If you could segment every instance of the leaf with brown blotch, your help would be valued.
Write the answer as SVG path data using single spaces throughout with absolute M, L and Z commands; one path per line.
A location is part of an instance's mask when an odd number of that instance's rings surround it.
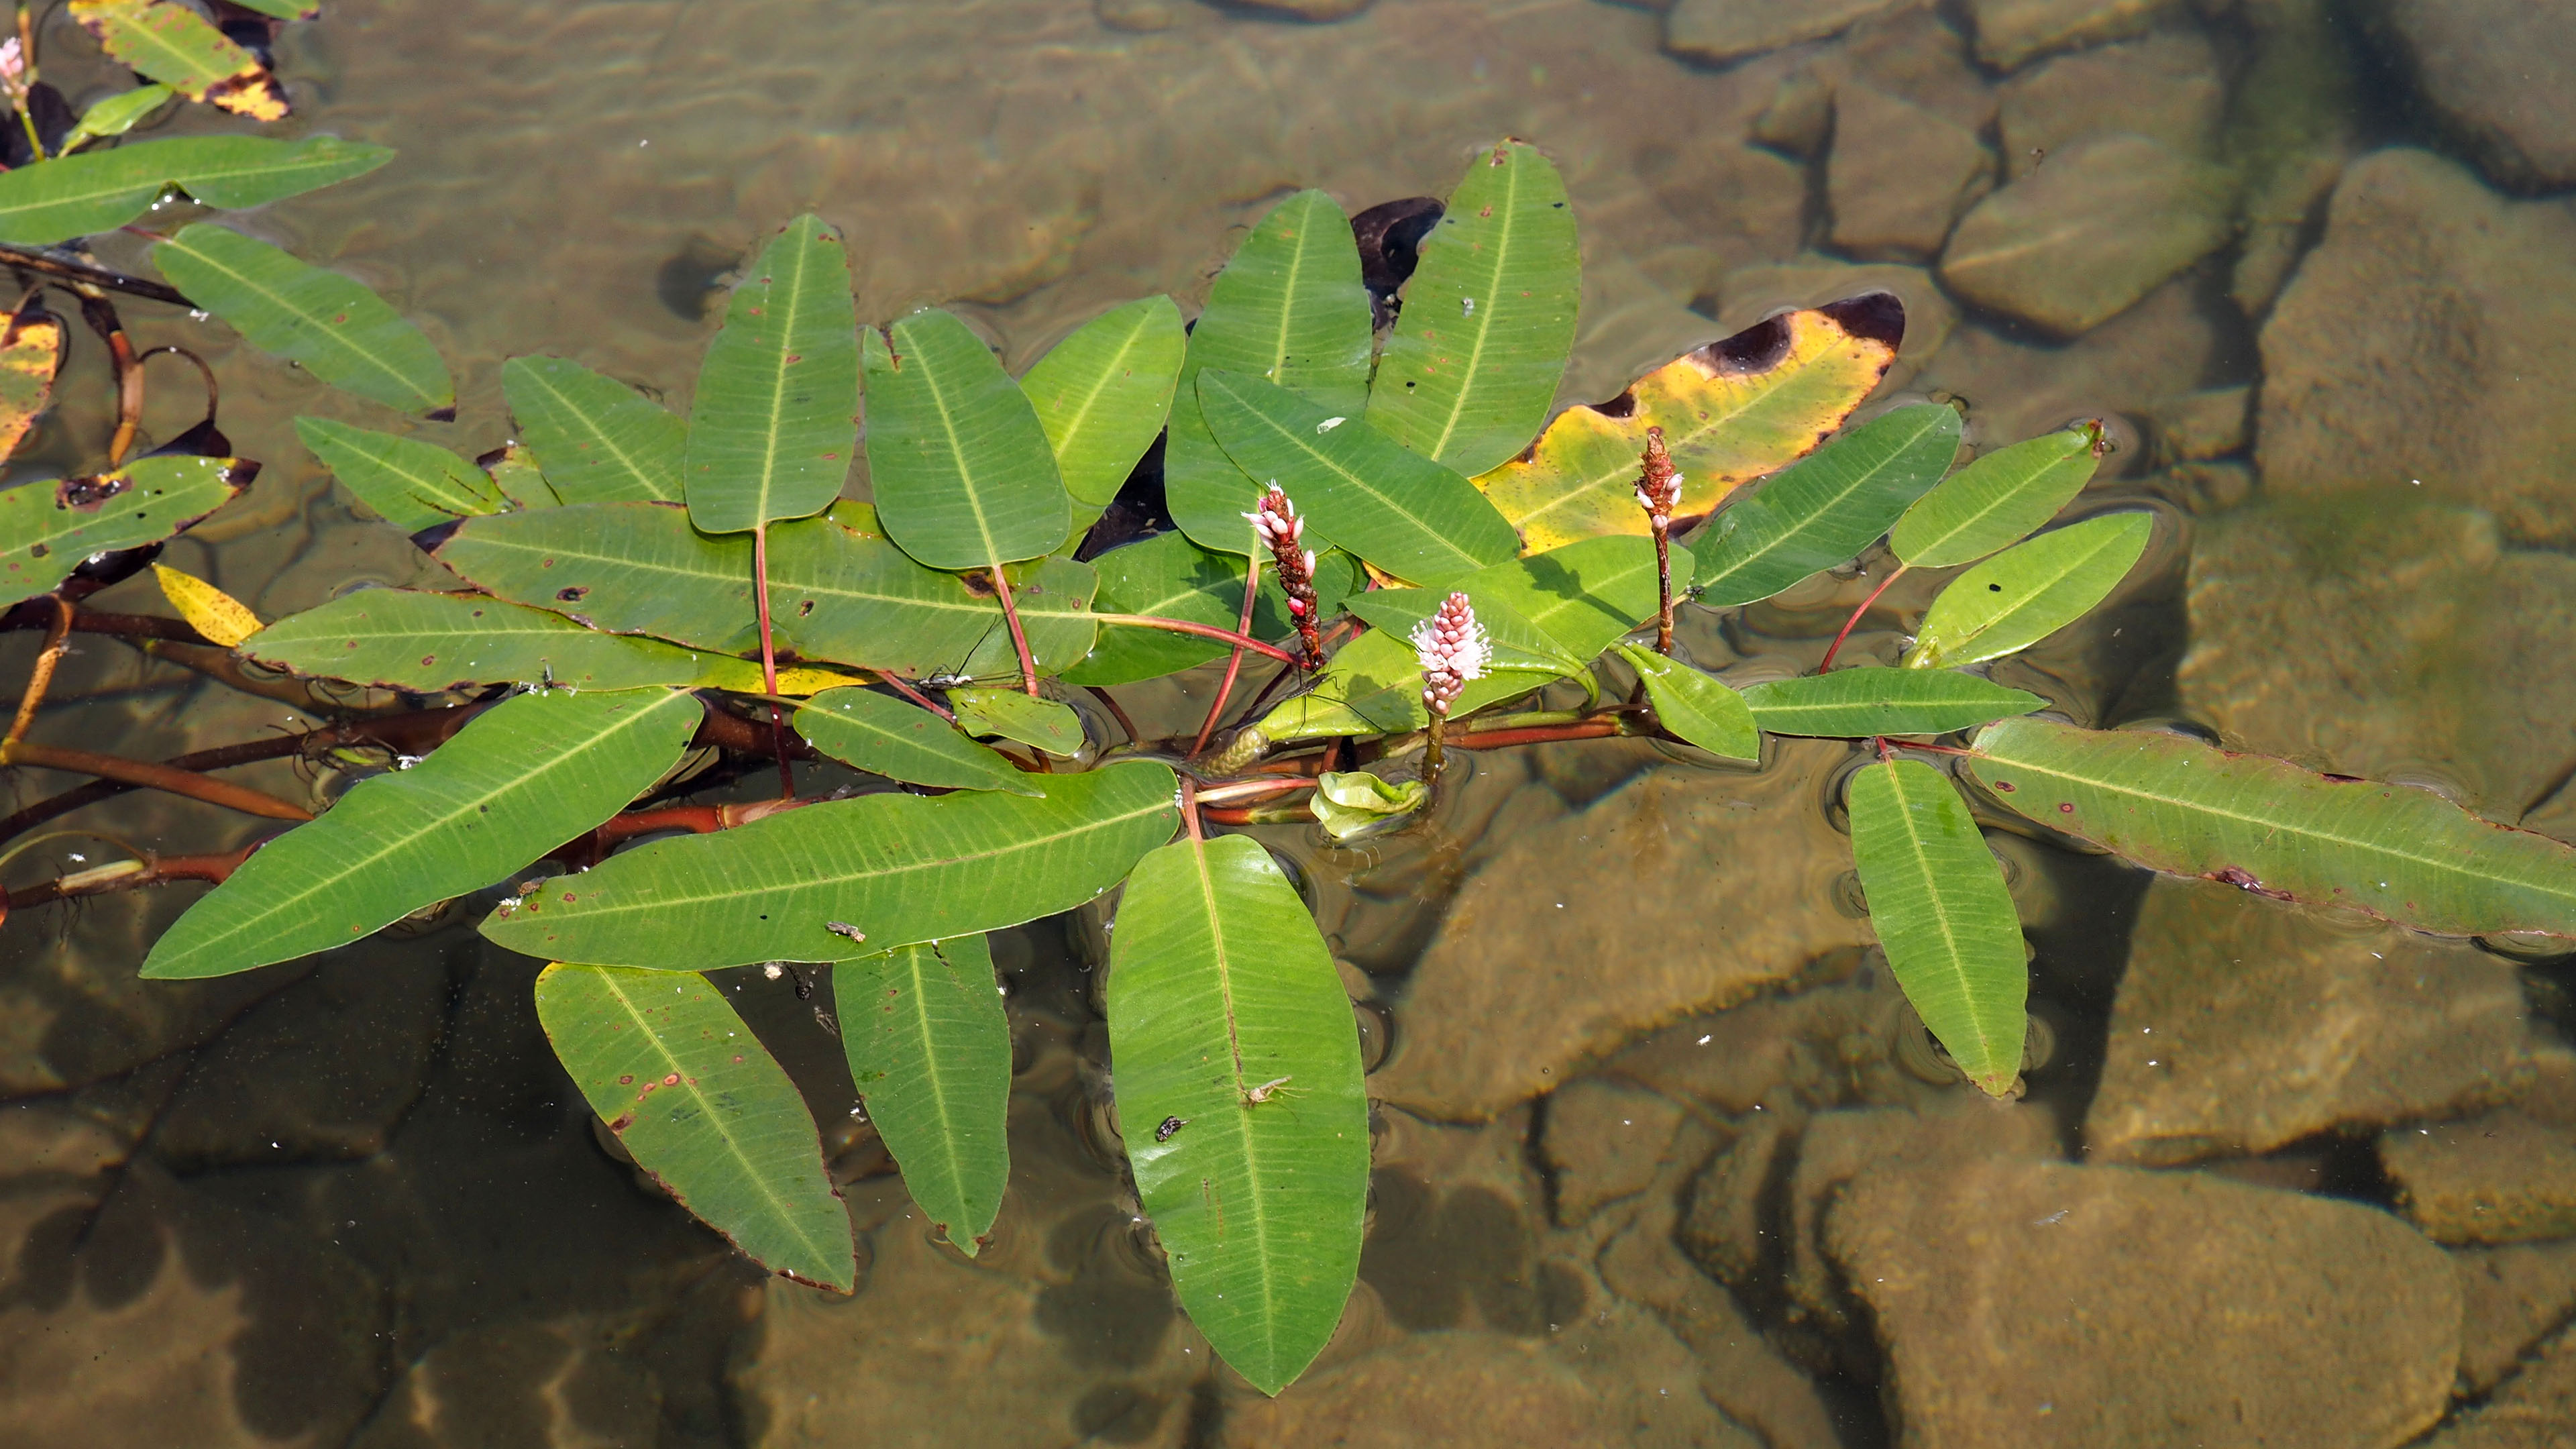
M 1715 509 L 1732 491 L 1803 457 L 1834 432 L 1886 374 L 1904 332 L 1903 305 L 1889 293 L 1869 293 L 1814 309 L 1785 313 L 1684 355 L 1636 382 L 1613 403 L 1571 408 L 1554 419 L 1529 452 L 1473 480 L 1520 533 L 1525 551 L 1542 551 L 1579 539 L 1613 534 L 1646 535 L 1649 524 L 1633 497 L 1648 427 L 1661 426 L 1684 487 L 1674 519 L 1676 531 Z
M 0 459 L 13 455 L 50 402 L 53 388 L 64 361 L 66 336 L 62 321 L 33 300 L 27 303 L 0 329 Z
M 282 86 L 258 59 L 193 10 L 169 0 L 70 0 L 70 14 L 118 61 L 148 79 L 165 84 L 189 98 L 262 121 L 283 119 L 291 109 Z

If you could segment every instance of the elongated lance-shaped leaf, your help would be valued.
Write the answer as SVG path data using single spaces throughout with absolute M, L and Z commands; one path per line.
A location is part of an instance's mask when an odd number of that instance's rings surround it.
M 1489 602 L 1512 610 L 1554 641 L 1563 657 L 1588 661 L 1654 612 L 1658 599 L 1653 545 L 1645 539 L 1600 537 L 1486 568 L 1458 583 L 1482 611 Z M 1259 726 L 1274 742 L 1355 734 L 1397 733 L 1427 726 L 1418 660 L 1410 643 L 1400 635 L 1374 628 L 1336 653 L 1313 689 L 1275 709 Z M 1543 673 L 1499 669 L 1469 683 L 1452 707 L 1453 718 L 1542 686 L 1557 673 L 1553 665 Z M 1676 590 L 1688 585 L 1691 562 L 1688 552 L 1675 550 L 1671 556 Z
M 1022 773 L 1000 754 L 972 740 L 938 716 L 902 700 L 861 688 L 837 688 L 815 695 L 799 709 L 793 720 L 797 732 L 819 751 L 862 770 L 896 780 L 942 788 L 996 790 L 1033 797 L 1044 795 L 1038 778 Z
M 1959 414 L 1944 405 L 1922 404 L 1895 409 L 1848 432 L 1766 483 L 1758 492 L 1728 508 L 1693 546 L 1700 601 L 1714 608 L 1749 603 L 1775 595 L 1816 572 L 1850 560 L 1888 529 L 1907 507 L 1943 477 L 1955 455 L 1960 433 Z
M 0 598 L 13 601 L 51 590 L 92 554 L 137 547 L 167 539 L 207 516 L 246 488 L 259 472 L 259 464 L 243 460 L 167 455 L 143 458 L 107 474 L 25 484 L 0 490 Z
M 1532 145 L 1511 139 L 1479 152 L 1420 248 L 1417 266 L 1405 288 L 1405 306 L 1384 349 L 1371 389 L 1367 421 L 1406 447 L 1467 474 L 1483 473 L 1522 452 L 1541 431 L 1572 350 L 1582 280 L 1575 219 L 1557 168 Z
M 81 153 L 0 174 L 0 240 L 23 245 L 48 245 L 112 230 L 139 219 L 168 188 L 176 186 L 206 205 L 233 209 L 256 206 L 371 172 L 394 157 L 392 149 L 325 136 L 289 141 L 257 136 L 193 136 L 140 141 L 110 150 Z
M 791 1079 L 716 988 L 695 974 L 556 964 L 541 972 L 534 988 L 538 1017 L 560 1062 L 617 1140 L 681 1205 L 771 1272 L 846 1292 L 856 1286 L 855 1246 L 848 1212 L 830 1182 L 815 1125 Z
M 68 12 L 118 62 L 195 100 L 262 121 L 282 120 L 291 109 L 284 91 L 260 60 L 187 5 L 165 0 L 70 0 Z
M 1718 679 L 1692 667 L 1635 645 L 1616 645 L 1617 652 L 1637 670 L 1661 726 L 1694 746 L 1727 758 L 1754 760 L 1760 755 L 1760 731 L 1743 695 Z
M 756 614 L 751 595 L 752 541 L 745 535 L 712 536 L 693 529 L 684 510 L 667 504 L 614 502 L 471 519 L 438 548 L 436 556 L 462 576 L 504 599 L 561 612 L 604 630 L 652 635 L 729 654 L 757 650 Z M 784 522 L 770 528 L 770 586 L 776 640 L 799 655 L 922 677 L 1018 676 L 1018 667 L 1003 615 L 990 589 L 920 565 L 882 538 L 866 536 L 824 518 Z M 1089 651 L 1095 630 L 1088 611 L 1096 580 L 1089 566 L 1061 557 L 1008 569 L 1025 633 L 1042 672 L 1068 668 Z
M 633 388 L 566 359 L 538 356 L 513 358 L 502 369 L 508 405 L 549 484 L 566 504 L 639 500 L 680 501 L 683 495 L 682 477 L 688 424 Z
M 0 461 L 13 456 L 49 403 L 65 357 L 66 335 L 62 320 L 32 299 L 0 327 Z
M 973 735 L 996 735 L 1067 759 L 1079 753 L 1086 737 L 1079 717 L 1059 701 L 1029 695 L 1017 689 L 983 688 L 951 690 L 950 703 L 957 715 L 960 728 Z
M 550 613 L 476 595 L 373 588 L 358 590 L 272 624 L 243 642 L 240 652 L 262 664 L 302 675 L 426 693 L 492 683 L 542 684 L 589 690 L 625 690 L 657 685 L 759 689 L 758 665 L 653 639 L 599 633 Z
M 2103 515 L 2037 536 L 1977 565 L 1951 581 L 1929 607 L 1904 665 L 1917 669 L 1969 664 L 2004 656 L 2034 644 L 2088 613 L 2114 590 L 2140 558 L 2153 532 L 2153 517 L 2141 511 Z
M 525 693 L 494 706 L 412 768 L 362 781 L 322 817 L 273 839 L 188 910 L 154 945 L 141 970 L 148 979 L 180 979 L 230 974 L 354 942 L 426 905 L 507 879 L 539 856 L 599 825 L 669 771 L 702 717 L 701 705 L 687 694 L 656 690 L 615 693 Z
M 146 84 L 132 90 L 104 97 L 88 107 L 55 149 L 54 159 L 61 159 L 90 141 L 120 137 L 178 96 L 174 88 L 159 84 Z
M 1916 760 L 1889 760 L 1865 767 L 1853 777 L 1848 794 L 1852 846 L 1872 924 L 1886 951 L 1892 973 L 1924 1024 L 1973 1083 L 1992 1096 L 2006 1096 L 2018 1078 L 2024 1053 L 2028 972 L 2020 927 L 2006 883 L 1965 802 L 1946 777 Z
M 1208 369 L 1197 375 L 1202 420 L 1248 476 L 1283 487 L 1307 518 L 1310 545 L 1336 544 L 1391 575 L 1424 585 L 1441 585 L 1517 554 L 1519 541 L 1507 523 L 1461 474 L 1405 448 L 1351 417 L 1337 415 L 1261 378 Z M 1246 492 L 1243 513 L 1258 499 L 1256 490 Z
M 1009 1027 L 986 939 L 969 935 L 836 964 L 832 971 L 835 1013 L 851 1075 L 911 1195 L 935 1229 L 971 1258 L 993 1224 L 1008 1177 L 1006 1113 L 1013 1072 Z
M 497 944 L 528 954 L 683 970 L 775 960 L 832 961 L 1013 925 L 1080 905 L 1116 884 L 1143 853 L 1168 839 L 1178 820 L 1177 779 L 1167 765 L 1132 760 L 1089 772 L 1049 777 L 1042 800 L 982 791 L 931 798 L 886 794 L 809 805 L 713 835 L 657 841 L 613 857 L 581 876 L 550 881 L 517 910 L 484 922 L 482 933 Z M 866 937 L 862 942 L 834 929 L 836 922 Z
M 1131 302 L 1093 319 L 1057 344 L 1024 375 L 1020 385 L 1035 410 L 1054 453 L 1065 491 L 1091 515 L 1110 503 L 1167 420 L 1188 341 L 1177 306 L 1165 295 Z
M 1101 615 L 1119 614 L 1181 620 L 1233 631 L 1240 622 L 1246 556 L 1205 550 L 1175 530 L 1109 550 L 1091 560 L 1100 582 L 1093 607 Z M 1226 656 L 1228 645 L 1199 636 L 1103 621 L 1091 654 L 1061 677 L 1075 685 L 1110 686 L 1158 677 Z M 1357 561 L 1340 550 L 1319 552 L 1314 580 L 1319 617 L 1329 619 L 1341 610 L 1343 600 L 1362 584 Z M 1295 632 L 1276 574 L 1266 560 L 1252 627 L 1253 636 L 1271 642 L 1286 640 Z
M 1648 427 L 1661 427 L 1683 485 L 1676 521 L 1685 526 L 1715 509 L 1733 490 L 1806 456 L 1875 388 L 1893 361 L 1905 325 L 1902 307 L 1890 293 L 1871 293 L 1817 309 L 1783 314 L 1685 355 L 1634 383 L 1616 405 L 1573 407 L 1552 421 L 1526 460 L 1511 460 L 1475 479 L 1533 551 L 1604 534 L 1646 535 L 1650 528 L 1634 497 Z
M 1052 446 L 1034 408 L 981 339 L 952 315 L 931 308 L 865 338 L 864 363 L 869 412 L 866 445 L 877 517 L 893 540 L 919 562 L 940 569 L 990 568 L 1046 554 L 1065 541 L 1070 525 L 1070 503 L 1059 477 Z
M 294 420 L 298 437 L 346 488 L 379 517 L 410 534 L 467 517 L 501 512 L 507 504 L 493 480 L 468 460 L 429 442 L 356 427 L 330 419 L 306 416 Z
M 1743 692 L 1755 723 L 1768 732 L 1791 735 L 1854 738 L 1940 734 L 2042 709 L 2048 702 L 2037 695 L 1957 672 L 1855 667 L 1826 674 L 1754 684 Z
M 1300 1375 L 1333 1332 L 1356 1277 L 1367 1192 L 1369 1137 L 1357 1033 L 1328 949 L 1294 889 L 1258 842 L 1234 836 L 1173 844 L 1140 861 L 1121 898 L 1110 966 L 1108 1010 L 1120 1129 L 1141 1199 L 1169 1258 L 1175 1293 L 1219 1355 L 1263 1392 L 1275 1395 Z
M 858 342 L 849 262 L 838 232 L 809 213 L 797 218 L 769 243 L 732 295 L 724 324 L 707 348 L 698 377 L 685 454 L 685 491 L 691 522 L 709 533 L 745 532 L 778 520 L 817 514 L 832 503 L 846 479 L 857 440 Z
M 154 263 L 195 304 L 225 321 L 255 346 L 299 364 L 329 384 L 407 412 L 437 417 L 453 416 L 454 390 L 448 370 L 425 336 L 369 289 L 346 277 L 302 261 L 277 248 L 209 223 L 196 223 L 152 248 Z
M 245 605 L 204 580 L 157 562 L 152 569 L 164 596 L 187 623 L 210 642 L 229 648 L 256 633 L 262 626 L 255 614 Z
M 2319 775 L 2270 757 L 2227 753 L 2182 737 L 2141 731 L 2090 731 L 2045 720 L 2002 720 L 1978 733 L 1968 768 L 2006 806 L 2050 827 L 2093 842 L 2155 870 L 2220 879 L 2263 894 L 2318 904 L 2351 906 L 2416 929 L 2455 935 L 2524 932 L 2576 937 L 2576 850 L 2546 837 L 2481 820 L 2424 789 Z
M 1165 490 L 1168 507 L 1177 525 L 1204 548 L 1247 554 L 1258 545 L 1243 516 L 1260 490 L 1219 444 L 1202 420 L 1196 376 L 1208 368 L 1263 378 L 1357 424 L 1365 411 L 1372 350 L 1372 313 L 1349 220 L 1329 195 L 1311 189 L 1285 199 L 1250 229 L 1216 282 L 1192 331 L 1172 410 L 1165 459 Z
M 2106 449 L 2099 420 L 2093 420 L 1986 454 L 1943 481 L 1913 504 L 1890 532 L 1890 547 L 1909 567 L 1947 567 L 1968 563 L 2012 544 L 2050 520 L 2086 486 Z

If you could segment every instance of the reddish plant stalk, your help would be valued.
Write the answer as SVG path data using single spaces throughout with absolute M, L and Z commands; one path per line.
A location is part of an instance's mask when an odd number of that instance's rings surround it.
M 1219 688 L 1190 753 L 1194 756 L 1204 752 L 1222 714 L 1240 670 L 1245 646 L 1239 642 L 1230 652 L 1227 667 Z M 1244 598 L 1238 634 L 1249 644 L 1249 630 L 1257 597 L 1259 574 L 1258 554 L 1249 556 Z
M 10 911 L 63 899 L 104 894 L 179 881 L 203 881 L 221 885 L 264 841 L 231 852 L 196 856 L 146 857 L 140 862 L 122 863 L 130 868 L 104 867 L 8 892 L 5 903 Z
M 1104 688 L 1097 686 L 1085 686 L 1086 690 L 1096 698 L 1111 714 L 1124 731 L 1131 742 L 1140 742 L 1143 738 L 1137 727 L 1117 699 Z
M 1817 674 L 1829 671 L 1840 649 L 1859 622 L 1883 594 L 1907 571 L 1908 565 L 1899 564 L 1867 597 L 1851 614 L 1834 638 L 1819 664 Z
M 1212 639 L 1263 655 L 1293 666 L 1299 663 L 1297 656 L 1252 637 L 1246 632 L 1228 631 L 1218 626 L 1157 616 L 1110 613 L 1097 613 L 1092 616 L 1098 624 L 1151 628 Z
M 1625 732 L 1617 718 L 1602 718 L 1562 724 L 1467 732 L 1450 740 L 1448 744 L 1457 749 L 1478 750 L 1532 744 L 1615 737 Z
M 1197 801 L 1195 781 L 1186 773 L 1179 775 L 1180 806 L 1188 836 L 1194 842 L 1200 842 L 1204 839 L 1200 808 Z
M 42 768 L 90 775 L 189 797 L 252 815 L 296 822 L 310 821 L 314 816 L 302 807 L 270 795 L 171 766 L 76 750 L 64 749 L 21 741 L 0 752 L 0 765 Z
M 908 681 L 890 673 L 880 672 L 879 677 L 900 695 L 914 704 L 935 714 L 952 725 L 958 723 L 954 713 L 931 699 Z
M 1004 569 L 996 564 L 990 571 L 1014 646 L 1023 677 L 1024 690 L 1031 698 L 1039 695 L 1038 679 L 1031 650 L 1028 645 Z
M 0 737 L 0 764 L 4 764 L 32 724 L 46 694 L 60 659 L 65 651 L 76 612 L 73 606 L 58 595 L 49 595 L 53 613 L 46 639 L 31 670 L 30 679 L 5 737 Z

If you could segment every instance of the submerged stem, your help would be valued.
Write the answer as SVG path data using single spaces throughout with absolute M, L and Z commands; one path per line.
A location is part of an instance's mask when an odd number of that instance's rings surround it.
M 1891 586 L 1906 573 L 1910 565 L 1900 563 L 1853 612 L 1837 634 L 1820 662 L 1817 671 L 1820 675 L 1829 671 L 1843 644 L 1866 613 Z

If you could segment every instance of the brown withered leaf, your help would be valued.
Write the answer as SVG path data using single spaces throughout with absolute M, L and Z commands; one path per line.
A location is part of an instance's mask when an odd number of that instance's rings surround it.
M 282 87 L 261 61 L 193 10 L 169 0 L 70 0 L 69 11 L 77 23 L 99 40 L 110 56 L 144 77 L 168 85 L 189 98 L 260 120 L 280 120 L 291 109 Z
M 64 361 L 66 337 L 63 321 L 31 298 L 0 328 L 0 459 L 13 455 L 51 400 L 53 388 Z

